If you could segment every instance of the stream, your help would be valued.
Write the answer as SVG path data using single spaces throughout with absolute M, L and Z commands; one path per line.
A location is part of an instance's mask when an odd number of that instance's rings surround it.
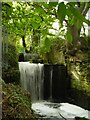
M 34 110 L 35 114 L 37 114 L 41 116 L 39 119 L 40 120 L 68 120 L 72 119 L 70 120 L 75 120 L 75 117 L 84 117 L 90 119 L 90 111 L 84 109 L 78 106 L 72 104 L 66 103 L 55 103 L 44 101 L 40 101 L 32 104 L 32 109 Z
M 68 94 L 69 82 L 67 78 L 67 71 L 65 66 L 63 65 L 46 65 L 38 63 L 38 64 L 26 62 L 19 62 L 20 79 L 20 83 L 23 88 L 29 92 L 30 92 L 31 96 L 32 104 L 32 108 L 34 111 L 36 115 L 37 113 L 40 117 L 39 120 L 58 120 L 62 119 L 63 120 L 67 120 L 71 119 L 74 120 L 75 117 L 82 117 L 89 118 L 90 120 L 90 111 L 84 109 L 78 106 L 65 102 L 60 103 L 54 103 L 49 101 L 56 100 L 58 101 L 60 99 L 63 101 L 65 101 L 66 97 L 67 93 Z M 46 100 L 48 101 L 45 101 Z

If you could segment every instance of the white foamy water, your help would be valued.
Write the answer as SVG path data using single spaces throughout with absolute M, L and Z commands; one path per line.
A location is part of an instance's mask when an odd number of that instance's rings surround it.
M 43 67 L 44 65 L 39 63 L 37 64 L 26 62 L 19 62 L 19 66 L 20 76 L 20 81 L 21 85 L 23 88 L 31 93 L 31 97 L 33 101 L 35 101 L 43 99 Z
M 60 118 L 64 118 L 68 119 L 72 118 L 72 120 L 74 120 L 74 119 L 76 116 L 81 117 L 89 118 L 90 120 L 90 111 L 84 109 L 78 106 L 72 104 L 66 103 L 53 103 L 45 101 L 41 102 L 34 103 L 32 104 L 32 108 L 35 112 L 35 113 L 45 117 L 48 118 L 54 118 L 52 117 Z

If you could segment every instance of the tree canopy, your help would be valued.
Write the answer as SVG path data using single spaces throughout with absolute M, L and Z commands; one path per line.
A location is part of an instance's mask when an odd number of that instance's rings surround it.
M 87 18 L 86 20 L 86 15 L 88 11 L 90 6 L 89 2 L 48 2 L 50 3 L 44 2 L 8 2 L 3 2 L 2 7 L 2 17 L 3 21 L 2 23 L 3 33 L 5 30 L 9 33 L 7 34 L 12 34 L 13 36 L 17 36 L 21 38 L 22 38 L 23 45 L 27 53 L 26 42 L 26 38 L 28 35 L 28 40 L 31 41 L 30 45 L 30 49 L 32 49 L 37 52 L 38 50 L 38 48 L 42 50 L 47 51 L 50 49 L 50 46 L 54 37 L 56 37 L 56 31 L 55 34 L 54 34 L 50 32 L 50 29 L 52 29 L 59 32 L 58 33 L 57 35 L 58 37 L 62 36 L 64 37 L 64 39 L 68 40 L 69 43 L 72 44 L 73 48 L 75 48 L 78 46 L 78 42 L 80 39 L 81 28 L 84 27 L 84 23 L 85 23 L 90 26 L 90 22 Z M 53 23 L 57 21 L 58 19 L 59 26 L 59 30 L 55 30 L 55 28 L 53 28 Z M 65 30 L 66 28 L 66 32 L 63 32 Z M 30 52 L 30 51 L 31 50 L 27 51 Z M 66 27 L 65 29 L 63 28 Z M 63 33 L 63 35 L 61 34 Z

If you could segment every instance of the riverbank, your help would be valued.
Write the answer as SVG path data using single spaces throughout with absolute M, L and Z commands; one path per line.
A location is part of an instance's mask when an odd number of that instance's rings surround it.
M 31 97 L 30 93 L 29 93 L 24 90 L 18 85 L 10 84 L 5 84 L 3 81 L 2 88 L 2 118 L 5 119 L 12 119 L 10 118 L 17 119 L 25 119 L 32 120 L 36 120 L 35 117 L 35 116 L 32 109 L 31 108 Z

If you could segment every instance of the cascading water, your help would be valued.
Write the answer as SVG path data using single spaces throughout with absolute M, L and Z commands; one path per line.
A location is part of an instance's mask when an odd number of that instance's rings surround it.
M 43 64 L 37 64 L 26 62 L 19 62 L 20 78 L 21 76 L 20 81 L 21 85 L 23 88 L 31 93 L 31 97 L 32 101 L 40 100 L 43 99 Z
M 38 64 L 26 62 L 19 62 L 20 78 L 21 76 L 20 81 L 21 85 L 23 88 L 31 93 L 32 101 L 39 100 L 43 99 L 48 100 L 48 99 L 52 101 L 52 100 L 62 98 L 64 93 L 63 90 L 65 91 L 66 87 L 65 88 L 66 80 L 65 71 L 64 69 L 63 74 L 64 72 L 63 77 L 61 71 L 63 67 L 64 67 L 66 66 L 58 65 L 46 65 L 38 63 Z
M 44 117 L 40 118 L 42 119 L 39 118 L 39 120 L 46 120 L 44 119 L 49 118 L 49 120 L 56 120 L 63 119 L 67 120 L 71 118 L 74 120 L 75 116 L 86 117 L 86 118 L 90 118 L 90 112 L 81 108 L 77 106 L 72 105 L 68 103 L 55 103 L 43 101 L 42 102 L 39 100 L 43 100 L 45 98 L 46 100 L 51 99 L 49 100 L 56 98 L 60 98 L 64 97 L 63 94 L 66 95 L 66 93 L 61 90 L 67 91 L 66 90 L 66 79 L 65 71 L 66 71 L 64 66 L 60 65 L 59 66 L 54 65 L 54 66 L 52 65 L 48 66 L 50 65 L 37 64 L 26 62 L 19 62 L 20 77 L 21 77 L 20 81 L 21 85 L 23 88 L 31 93 L 31 98 L 33 103 L 32 105 L 32 109 L 37 113 L 35 114 L 39 114 Z

